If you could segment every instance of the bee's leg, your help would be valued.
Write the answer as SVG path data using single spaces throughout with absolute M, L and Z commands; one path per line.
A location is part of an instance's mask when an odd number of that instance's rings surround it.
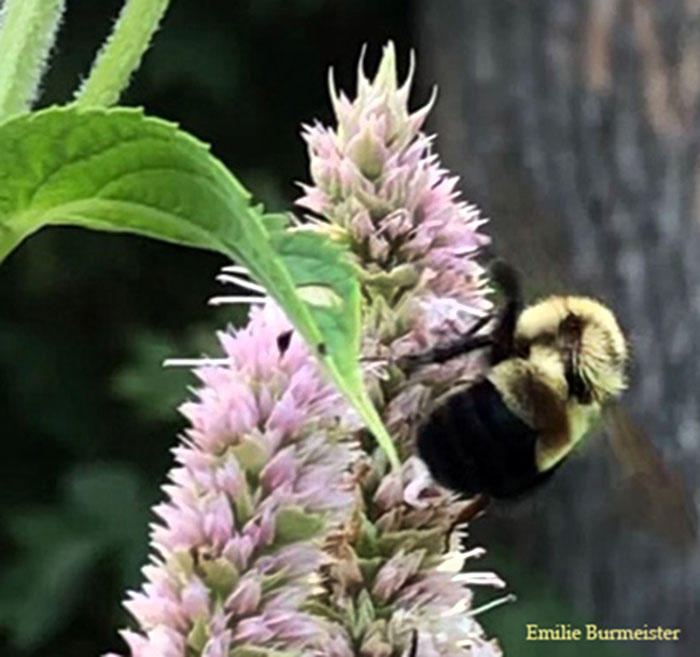
M 493 337 L 490 335 L 474 336 L 462 338 L 452 343 L 443 346 L 439 346 L 421 354 L 407 356 L 400 359 L 400 364 L 403 369 L 409 369 L 428 364 L 440 364 L 448 361 L 458 356 L 463 355 L 475 350 L 493 346 Z
M 418 630 L 414 629 L 412 632 L 411 641 L 407 656 L 408 657 L 417 657 L 418 643 Z
M 510 300 L 505 306 L 491 335 L 492 344 L 493 346 L 490 355 L 490 360 L 492 366 L 513 356 L 515 352 L 515 330 L 518 316 L 521 309 L 520 303 L 514 300 Z
M 500 290 L 505 300 L 505 304 L 502 309 L 492 335 L 493 339 L 493 346 L 490 356 L 491 365 L 494 365 L 512 356 L 515 351 L 514 337 L 517 320 L 522 308 L 522 299 L 519 276 L 516 270 L 503 260 L 497 259 L 490 265 L 490 277 Z
M 474 335 L 492 319 L 493 315 L 485 315 L 477 320 L 467 333 L 449 344 L 437 346 L 421 354 L 409 355 L 399 359 L 399 366 L 405 371 L 410 373 L 416 368 L 427 364 L 442 363 L 475 350 L 493 346 L 493 335 Z
M 489 357 L 491 364 L 495 364 L 512 356 L 514 352 L 514 338 L 516 323 L 522 308 L 521 290 L 517 271 L 503 260 L 495 259 L 489 267 L 491 279 L 501 291 L 506 303 L 496 315 L 488 314 L 478 319 L 466 334 L 449 344 L 439 346 L 422 354 L 403 357 L 399 361 L 399 365 L 405 372 L 410 373 L 416 368 L 430 363 L 443 363 L 453 358 L 475 350 L 490 347 L 491 351 Z M 496 318 L 494 329 L 487 335 L 475 335 L 487 324 Z
M 476 320 L 464 337 L 465 338 L 473 336 L 479 331 L 490 321 L 495 317 L 491 314 L 486 314 Z

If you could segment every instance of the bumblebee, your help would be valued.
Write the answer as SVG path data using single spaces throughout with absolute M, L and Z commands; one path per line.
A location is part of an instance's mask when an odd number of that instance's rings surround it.
M 501 262 L 493 267 L 492 275 L 504 292 L 507 300 L 491 331 L 484 335 L 479 332 L 491 318 L 485 318 L 460 340 L 414 359 L 412 366 L 433 362 L 442 362 L 476 349 L 488 348 L 489 369 L 481 379 L 449 393 L 417 429 L 417 451 L 436 480 L 446 487 L 470 496 L 481 494 L 498 499 L 517 497 L 535 488 L 551 477 L 572 450 L 590 431 L 598 421 L 605 406 L 626 388 L 627 341 L 613 313 L 602 303 L 586 297 L 552 296 L 522 310 L 519 287 L 515 272 Z

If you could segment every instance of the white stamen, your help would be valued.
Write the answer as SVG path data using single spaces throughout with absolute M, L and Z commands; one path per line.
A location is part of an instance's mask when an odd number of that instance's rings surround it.
M 465 559 L 474 558 L 480 558 L 486 554 L 486 548 L 480 547 L 475 547 L 468 551 L 462 553 Z
M 456 615 L 461 615 L 468 611 L 468 604 L 465 598 L 454 605 L 445 612 L 444 611 L 445 615 L 453 616 Z
M 509 594 L 507 595 L 489 602 L 475 609 L 471 610 L 468 614 L 469 616 L 473 617 L 489 610 L 507 603 L 514 602 L 518 599 L 514 594 Z
M 236 265 L 223 266 L 222 271 L 246 276 L 250 276 L 249 275 L 248 269 L 242 266 Z
M 503 580 L 494 573 L 490 572 L 465 572 L 454 576 L 453 581 L 469 585 L 484 586 L 492 586 L 498 588 L 503 588 L 507 585 Z
M 258 303 L 263 304 L 268 301 L 268 297 L 259 296 L 261 297 L 244 295 L 242 296 L 220 296 L 211 298 L 208 303 L 211 305 L 238 304 L 254 304 Z
M 462 568 L 466 559 L 466 555 L 458 551 L 453 551 L 443 555 L 443 560 L 436 568 L 436 570 L 444 572 L 459 572 Z
M 221 274 L 216 277 L 216 281 L 226 284 L 228 283 L 237 285 L 243 288 L 260 293 L 265 293 L 265 288 L 253 282 L 240 277 L 227 274 Z
M 201 358 L 174 358 L 166 359 L 163 363 L 163 367 L 195 367 L 218 366 L 225 366 L 231 363 L 231 358 L 209 358 L 203 357 Z

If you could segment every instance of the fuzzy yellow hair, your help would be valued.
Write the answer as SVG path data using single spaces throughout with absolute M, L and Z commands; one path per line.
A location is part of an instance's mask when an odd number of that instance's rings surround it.
M 566 296 L 554 296 L 540 301 L 524 310 L 518 318 L 515 335 L 516 342 L 535 343 L 543 337 L 550 336 L 556 342 L 562 321 L 572 315 L 579 319 L 582 327 L 577 361 L 578 373 L 590 390 L 595 401 L 601 402 L 620 393 L 626 386 L 625 368 L 628 358 L 628 347 L 623 333 L 614 315 L 605 305 L 591 298 Z

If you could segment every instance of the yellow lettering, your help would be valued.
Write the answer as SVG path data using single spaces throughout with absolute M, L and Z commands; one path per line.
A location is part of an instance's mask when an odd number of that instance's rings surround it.
M 646 623 L 643 628 L 612 628 L 600 629 L 595 623 L 585 624 L 585 636 L 581 628 L 571 628 L 569 624 L 560 624 L 554 628 L 541 628 L 537 623 L 526 623 L 526 641 L 553 641 L 568 640 L 579 641 L 583 639 L 589 641 L 638 641 L 647 640 L 656 641 L 660 640 L 671 641 L 678 641 L 681 633 L 681 629 L 664 628 L 660 626 L 650 629 Z
M 633 633 L 631 629 L 613 629 L 611 639 L 614 640 L 632 640 L 633 636 Z

